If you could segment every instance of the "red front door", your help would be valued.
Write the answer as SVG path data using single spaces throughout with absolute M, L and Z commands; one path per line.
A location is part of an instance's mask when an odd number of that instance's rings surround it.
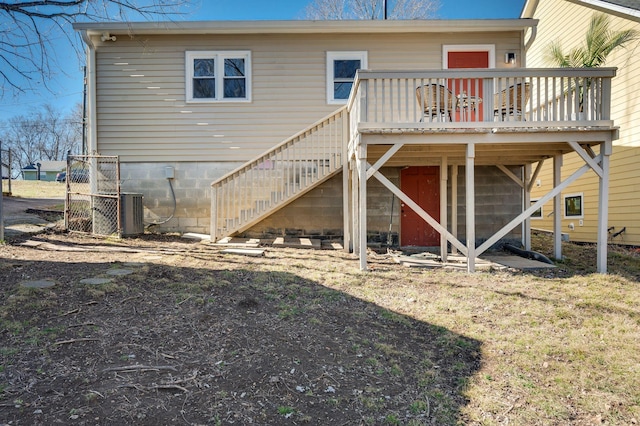
M 438 222 L 440 218 L 439 168 L 438 166 L 421 166 L 419 167 L 409 167 L 401 171 L 401 190 Z M 434 229 L 409 207 L 402 203 L 401 210 L 401 246 L 440 246 L 440 235 Z
M 448 88 L 453 91 L 455 95 L 461 97 L 454 121 L 475 121 L 482 120 L 483 114 L 483 106 L 479 99 L 483 99 L 482 83 L 482 79 L 448 79 Z M 489 51 L 449 51 L 447 55 L 448 68 L 489 68 Z

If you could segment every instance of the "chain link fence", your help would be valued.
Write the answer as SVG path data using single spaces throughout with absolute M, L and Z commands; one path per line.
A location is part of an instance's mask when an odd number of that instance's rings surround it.
M 69 156 L 67 161 L 66 182 L 65 226 L 67 230 L 105 236 L 114 235 L 121 237 L 123 233 L 121 206 L 120 171 L 119 158 L 115 156 L 81 155 L 83 156 Z

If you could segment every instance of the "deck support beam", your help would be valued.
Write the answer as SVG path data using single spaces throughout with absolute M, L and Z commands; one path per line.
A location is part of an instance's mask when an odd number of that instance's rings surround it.
M 457 219 L 458 211 L 458 165 L 452 165 L 451 176 L 451 198 L 452 202 L 451 209 L 451 233 L 454 238 L 457 239 L 458 229 L 458 217 Z M 451 251 L 453 255 L 457 253 L 456 247 L 452 245 Z
M 447 195 L 448 163 L 446 155 L 441 158 L 440 173 L 440 223 L 443 228 L 447 229 Z M 440 235 L 440 253 L 442 263 L 447 263 L 448 249 L 448 243 L 447 239 L 444 235 Z
M 544 164 L 544 159 L 537 162 L 536 168 L 532 176 L 528 186 L 528 191 L 531 192 L 539 174 Z
M 357 158 L 358 168 L 359 197 L 358 204 L 358 218 L 360 230 L 359 233 L 360 270 L 365 271 L 367 270 L 367 147 L 366 143 L 361 140 Z
M 354 251 L 359 253 L 361 271 L 367 271 L 367 179 L 374 176 L 378 180 L 441 235 L 441 250 L 446 261 L 447 243 L 451 241 L 452 251 L 457 247 L 467 258 L 467 272 L 475 272 L 476 257 L 482 254 L 514 228 L 529 219 L 531 214 L 553 198 L 554 210 L 554 254 L 557 259 L 561 259 L 561 213 L 561 192 L 578 179 L 597 163 L 600 179 L 600 198 L 598 232 L 598 272 L 606 273 L 608 186 L 609 162 L 612 144 L 611 139 L 602 143 L 600 154 L 586 163 L 563 181 L 561 180 L 562 154 L 558 153 L 554 157 L 553 189 L 531 205 L 529 190 L 542 165 L 540 161 L 532 175 L 532 164 L 524 167 L 522 180 L 515 180 L 521 182 L 524 193 L 522 213 L 508 223 L 482 244 L 476 248 L 475 240 L 475 143 L 468 143 L 466 149 L 465 176 L 466 224 L 466 246 L 459 241 L 455 235 L 447 230 L 447 205 L 448 157 L 441 158 L 440 187 L 441 191 L 440 222 L 435 220 L 382 174 L 377 170 L 385 164 L 380 160 L 373 166 L 367 162 L 367 145 L 361 141 L 352 164 L 354 170 L 350 170 L 352 203 L 351 216 L 353 221 L 354 241 Z M 456 233 L 457 223 L 457 165 L 452 165 L 452 231 Z M 386 156 L 386 160 L 401 148 L 399 144 L 390 149 Z M 530 250 L 530 234 L 527 243 L 525 239 L 525 247 Z M 525 232 L 530 233 L 530 227 L 525 227 Z
M 531 187 L 530 182 L 532 169 L 531 164 L 525 164 L 523 168 L 523 180 L 524 184 L 522 189 L 523 191 L 523 212 L 531 203 Z M 530 251 L 531 249 L 531 226 L 530 217 L 528 217 L 523 221 L 522 234 L 522 242 L 525 250 Z
M 562 201 L 560 191 L 554 196 L 553 203 L 553 239 L 554 255 L 555 259 L 560 260 L 562 259 L 562 227 L 561 223 L 562 217 Z M 555 154 L 553 161 L 553 185 L 555 189 L 561 182 L 561 170 L 563 162 L 563 158 L 561 154 Z
M 359 253 L 359 239 L 358 235 L 360 230 L 358 220 L 358 211 L 359 207 L 358 200 L 359 189 L 358 182 L 358 166 L 356 160 L 352 158 L 350 168 L 351 178 L 350 182 L 351 186 L 351 201 L 352 209 L 351 207 L 352 237 L 353 253 Z
M 612 140 L 607 140 L 600 146 L 600 154 L 601 160 L 600 165 L 602 173 L 599 177 L 599 196 L 598 219 L 597 258 L 597 272 L 605 274 L 607 271 L 607 265 L 608 213 L 609 189 L 609 176 L 610 156 L 612 153 Z
M 212 186 L 211 193 L 211 200 L 210 223 L 210 240 L 213 244 L 217 241 L 218 237 L 218 226 L 217 228 L 218 220 L 218 206 L 217 201 L 218 195 L 217 197 L 218 192 L 216 188 Z
M 352 250 L 352 244 L 350 224 L 350 199 L 349 195 L 350 181 L 351 176 L 349 168 L 350 164 L 349 157 L 348 143 L 342 142 L 342 193 L 343 215 L 343 250 L 348 253 Z M 349 141 L 349 121 L 345 119 L 342 130 L 343 134 L 348 136 L 344 140 Z
M 553 197 L 559 194 L 567 187 L 590 169 L 590 165 L 586 164 L 577 170 L 568 178 L 538 200 L 497 232 L 480 246 L 477 250 L 479 255 L 488 249 L 511 230 L 523 221 Z
M 467 271 L 470 273 L 475 272 L 476 247 L 475 244 L 475 163 L 475 144 L 468 142 L 466 149 L 465 176 L 466 212 L 466 238 L 467 260 Z
M 343 163 L 343 176 L 342 185 L 343 197 L 342 201 L 343 207 L 343 250 L 348 253 L 352 251 L 352 235 L 351 222 L 350 185 L 351 174 L 349 168 L 350 164 L 348 160 Z

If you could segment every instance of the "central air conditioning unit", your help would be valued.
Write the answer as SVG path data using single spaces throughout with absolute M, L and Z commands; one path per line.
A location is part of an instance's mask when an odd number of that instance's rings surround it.
M 117 207 L 117 198 L 116 194 L 102 194 L 93 196 L 93 233 L 99 235 L 110 235 L 118 233 Z M 120 224 L 122 228 L 121 236 L 132 236 L 144 233 L 142 194 L 132 193 L 120 193 Z
M 121 215 L 122 235 L 124 236 L 139 235 L 144 233 L 143 212 L 143 195 L 136 193 L 123 193 L 121 196 Z

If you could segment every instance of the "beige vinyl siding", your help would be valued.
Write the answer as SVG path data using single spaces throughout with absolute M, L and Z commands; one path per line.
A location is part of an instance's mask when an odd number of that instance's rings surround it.
M 504 65 L 500 59 L 506 51 L 521 52 L 522 39 L 519 32 L 508 33 L 400 34 L 364 34 L 233 35 L 189 35 L 121 37 L 115 42 L 96 41 L 96 57 L 97 139 L 99 153 L 106 155 L 119 155 L 123 162 L 201 161 L 247 161 L 337 109 L 336 105 L 326 104 L 326 51 L 367 51 L 369 69 L 440 69 L 442 65 L 442 44 L 496 44 L 497 67 Z M 185 103 L 185 51 L 211 51 L 230 50 L 251 52 L 252 100 L 248 102 Z
M 612 82 L 612 104 L 611 113 L 616 126 L 620 128 L 619 139 L 615 141 L 610 166 L 609 226 L 614 226 L 616 232 L 626 226 L 626 232 L 611 242 L 640 245 L 640 103 L 637 95 L 640 91 L 640 42 L 636 41 L 626 48 L 617 51 L 608 58 L 607 66 L 618 67 L 617 75 Z M 589 21 L 595 10 L 563 0 L 540 0 L 534 18 L 539 19 L 537 38 L 527 54 L 527 64 L 531 67 L 547 67 L 552 66 L 544 58 L 551 41 L 561 39 L 563 48 L 568 51 L 572 47 L 582 44 Z M 562 193 L 566 194 L 582 192 L 584 196 L 584 217 L 582 227 L 576 219 L 562 219 L 562 231 L 568 233 L 573 241 L 596 242 L 598 198 L 598 179 L 591 170 Z M 531 198 L 537 198 L 548 191 L 552 182 L 552 160 L 548 160 L 539 178 L 543 184 L 541 188 L 534 188 Z M 544 207 L 544 219 L 532 221 L 532 227 L 551 229 L 553 204 L 549 202 Z M 640 23 L 619 17 L 610 15 L 612 25 L 615 30 L 633 28 L 640 31 Z M 568 177 L 571 172 L 585 163 L 575 155 L 569 155 L 564 158 L 563 178 Z M 568 228 L 573 221 L 575 227 L 573 231 Z

